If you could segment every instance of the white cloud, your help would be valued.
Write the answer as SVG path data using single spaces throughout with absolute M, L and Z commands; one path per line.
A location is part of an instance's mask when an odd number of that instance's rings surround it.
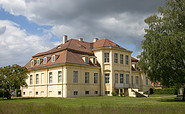
M 17 64 L 24 65 L 30 60 L 33 55 L 39 52 L 48 50 L 49 49 L 52 47 L 53 47 L 53 45 L 49 43 L 49 39 L 45 39 L 45 38 L 34 35 L 27 35 L 26 31 L 19 28 L 19 25 L 13 22 L 6 20 L 0 20 L 1 25 L 0 26 L 0 30 L 6 27 L 6 30 L 1 34 L 0 35 L 0 58 L 1 56 L 0 66 L 3 66 L 11 64 Z

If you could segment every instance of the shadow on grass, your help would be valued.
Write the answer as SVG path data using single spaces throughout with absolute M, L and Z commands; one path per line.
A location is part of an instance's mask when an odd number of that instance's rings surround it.
M 162 99 L 158 101 L 162 102 L 185 102 L 185 101 L 183 101 L 180 97 L 180 99 L 175 98 L 173 99 Z
M 2 99 L 4 98 L 0 99 L 1 100 L 9 101 L 14 100 L 23 100 L 36 99 L 40 99 L 42 98 L 30 97 L 23 97 L 25 98 L 21 97 L 22 98 L 18 97 L 20 98 L 16 98 L 6 99 L 7 98 Z

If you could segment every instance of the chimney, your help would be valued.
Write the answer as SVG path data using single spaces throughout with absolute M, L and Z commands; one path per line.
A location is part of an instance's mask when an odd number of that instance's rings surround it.
M 83 41 L 83 38 L 80 38 L 77 40 L 82 41 Z
M 98 40 L 98 38 L 94 38 L 93 41 L 93 42 L 97 42 Z
M 67 40 L 67 35 L 63 35 L 63 44 L 65 44 Z

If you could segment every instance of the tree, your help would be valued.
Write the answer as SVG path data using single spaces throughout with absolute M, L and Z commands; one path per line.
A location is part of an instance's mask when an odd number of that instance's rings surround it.
M 155 82 L 156 81 L 160 81 L 163 85 L 168 87 L 173 86 L 177 88 L 183 87 L 185 83 L 185 0 L 166 0 L 166 2 L 165 6 L 159 6 L 158 11 L 161 15 L 155 15 L 151 16 L 146 19 L 145 18 L 145 23 L 149 25 L 147 29 L 145 29 L 146 34 L 144 35 L 145 39 L 145 40 L 142 41 L 142 46 L 143 52 L 142 50 L 141 55 L 137 56 L 140 58 L 139 65 L 143 71 L 147 74 L 151 81 Z M 185 89 L 184 87 L 183 100 L 185 100 Z
M 23 67 L 20 66 L 15 64 L 16 65 L 9 66 L 11 65 L 1 68 L 0 69 L 0 89 L 3 89 L 5 91 L 7 99 L 11 99 L 11 90 L 13 89 L 17 89 L 21 87 L 19 86 L 27 86 L 26 82 L 25 81 L 26 77 L 27 79 L 27 75 L 28 71 L 27 68 Z

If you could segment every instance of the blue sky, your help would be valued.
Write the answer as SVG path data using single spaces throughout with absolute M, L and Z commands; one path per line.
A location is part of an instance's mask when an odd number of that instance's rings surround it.
M 0 63 L 0 67 L 12 64 L 18 64 L 24 66 L 31 58 L 36 53 L 48 50 L 61 43 L 63 35 L 68 35 L 69 38 L 77 39 L 81 36 L 86 41 L 92 42 L 93 38 L 98 37 L 99 39 L 103 38 L 107 38 L 127 49 L 133 51 L 132 56 L 136 57 L 141 51 L 141 42 L 144 38 L 144 29 L 148 27 L 143 20 L 155 13 L 157 13 L 157 9 L 158 5 L 164 4 L 164 1 L 158 0 L 116 0 L 118 1 L 110 0 L 92 0 L 49 0 L 1 0 L 0 3 L 0 55 L 1 59 Z

